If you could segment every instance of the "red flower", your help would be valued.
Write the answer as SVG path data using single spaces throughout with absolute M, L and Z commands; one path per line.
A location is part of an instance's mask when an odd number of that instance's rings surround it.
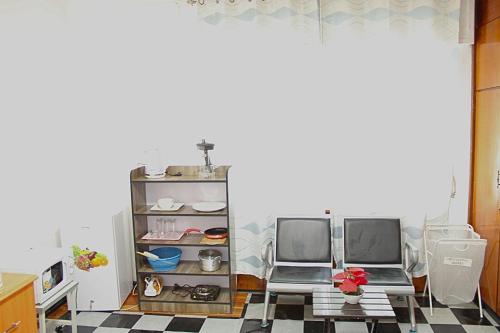
M 358 288 L 358 284 L 357 286 L 352 280 L 348 279 L 346 279 L 339 287 L 339 288 L 341 291 L 349 293 L 350 292 L 356 292 Z
M 368 282 L 366 278 L 364 277 L 356 277 L 353 281 L 357 286 L 364 285 L 366 285 Z
M 338 273 L 333 276 L 333 279 L 336 280 L 343 280 L 348 278 L 348 273 L 346 272 L 340 272 L 342 273 Z
M 358 291 L 358 286 L 362 285 L 366 285 L 368 282 L 366 276 L 369 274 L 364 271 L 364 268 L 350 267 L 343 272 L 338 273 L 333 276 L 333 279 L 343 281 L 339 287 L 340 290 L 345 293 L 352 293 Z

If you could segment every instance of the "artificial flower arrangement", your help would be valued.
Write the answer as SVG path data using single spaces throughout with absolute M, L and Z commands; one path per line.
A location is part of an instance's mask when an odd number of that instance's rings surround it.
M 339 288 L 344 295 L 346 301 L 351 304 L 357 304 L 363 295 L 364 291 L 360 286 L 368 284 L 366 277 L 369 274 L 362 269 L 364 268 L 350 267 L 343 272 L 334 275 L 333 278 L 334 280 L 341 281 Z

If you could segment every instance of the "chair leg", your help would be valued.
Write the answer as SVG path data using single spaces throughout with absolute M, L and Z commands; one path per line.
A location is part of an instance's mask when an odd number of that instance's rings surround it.
M 265 296 L 264 307 L 263 316 L 262 321 L 260 326 L 263 328 L 268 327 L 269 325 L 268 321 L 267 323 L 268 310 L 270 298 L 270 292 L 266 290 Z
M 426 278 L 424 287 L 422 296 L 425 297 L 426 295 L 428 284 L 427 278 Z
M 413 302 L 413 297 L 411 296 L 406 296 L 407 303 L 408 305 L 410 320 L 410 332 L 416 332 L 417 330 L 416 325 L 415 312 Z
M 480 289 L 480 286 L 478 282 L 477 292 L 478 296 L 479 309 L 480 317 L 481 318 L 483 318 L 483 314 L 482 301 Z

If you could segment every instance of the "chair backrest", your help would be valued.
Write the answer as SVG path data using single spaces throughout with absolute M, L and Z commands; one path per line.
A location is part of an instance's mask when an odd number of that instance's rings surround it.
M 275 264 L 279 266 L 300 266 L 323 267 L 332 267 L 332 245 L 331 222 L 330 218 L 318 217 L 279 217 L 276 222 L 274 249 L 275 257 Z
M 398 218 L 370 217 L 345 217 L 343 221 L 343 237 L 344 255 L 343 262 L 345 267 L 353 266 L 368 267 L 396 267 L 401 268 L 403 264 L 403 254 L 400 219 Z

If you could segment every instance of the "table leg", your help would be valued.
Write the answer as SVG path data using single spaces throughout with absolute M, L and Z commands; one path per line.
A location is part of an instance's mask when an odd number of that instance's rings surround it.
M 67 298 L 69 305 L 70 303 L 71 311 L 71 319 L 72 333 L 77 333 L 77 313 L 76 309 L 77 307 L 76 296 L 77 289 L 75 286 L 70 292 Z
M 330 328 L 331 324 L 330 318 L 325 318 L 324 322 L 324 326 L 323 331 L 325 333 L 331 333 L 331 332 Z
M 39 332 L 42 333 L 46 333 L 46 322 L 45 311 L 46 310 L 42 309 L 38 311 L 39 325 Z
M 377 319 L 373 319 L 372 322 L 372 324 L 371 328 L 370 333 L 376 333 L 377 328 L 378 324 L 378 320 Z

